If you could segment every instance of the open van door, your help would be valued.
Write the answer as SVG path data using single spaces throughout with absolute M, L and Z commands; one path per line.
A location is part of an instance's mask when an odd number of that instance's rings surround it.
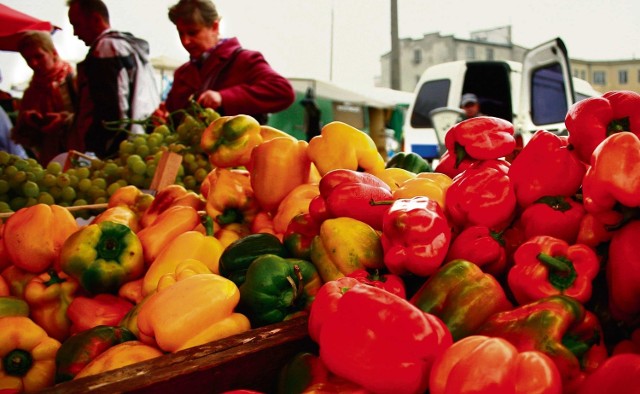
M 566 47 L 559 37 L 527 51 L 523 63 L 519 110 L 517 118 L 514 124 L 516 131 L 520 132 L 524 139 L 523 143 L 526 143 L 532 134 L 539 129 L 544 129 L 559 134 L 566 134 L 564 119 L 569 108 L 574 102 L 574 91 L 568 55 Z

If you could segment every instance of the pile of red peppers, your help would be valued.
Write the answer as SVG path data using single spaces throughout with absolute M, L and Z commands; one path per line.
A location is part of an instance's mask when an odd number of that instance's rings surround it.
M 325 283 L 317 294 L 309 316 L 310 337 L 320 346 L 317 358 L 325 373 L 349 382 L 349 392 L 400 393 L 531 393 L 640 392 L 640 137 L 640 94 L 627 91 L 614 91 L 573 104 L 566 117 L 568 137 L 539 129 L 525 146 L 517 150 L 514 126 L 504 120 L 484 116 L 463 121 L 450 128 L 444 141 L 448 150 L 434 170 L 453 178 L 442 205 L 426 196 L 392 199 L 394 188 L 372 180 L 371 174 L 348 170 L 323 175 L 319 196 L 310 206 L 311 218 L 317 221 L 344 215 L 366 222 L 379 232 L 384 256 L 384 269 L 362 270 Z M 322 387 L 332 392 L 342 392 L 327 379 Z

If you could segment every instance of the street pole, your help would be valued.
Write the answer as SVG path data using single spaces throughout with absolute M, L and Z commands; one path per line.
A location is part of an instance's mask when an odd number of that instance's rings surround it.
M 401 90 L 400 77 L 400 54 L 398 30 L 398 11 L 397 0 L 391 0 L 391 45 L 390 68 L 390 88 L 397 90 Z

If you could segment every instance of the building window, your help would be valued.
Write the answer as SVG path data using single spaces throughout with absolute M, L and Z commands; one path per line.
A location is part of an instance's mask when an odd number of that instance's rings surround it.
M 627 70 L 619 70 L 618 73 L 618 80 L 619 84 L 627 84 L 628 80 L 628 75 Z
M 413 51 L 413 63 L 416 64 L 420 64 L 422 61 L 422 53 L 421 49 L 417 49 Z
M 605 73 L 602 71 L 595 71 L 593 75 L 593 83 L 599 85 L 605 85 L 606 83 Z
M 586 72 L 585 70 L 581 70 L 580 74 L 580 78 L 583 79 L 587 80 L 586 79 Z
M 492 48 L 486 48 L 486 60 L 494 60 L 494 49 Z
M 475 47 L 471 46 L 467 46 L 469 47 L 466 47 L 466 59 L 469 60 L 473 60 L 476 58 L 475 51 Z

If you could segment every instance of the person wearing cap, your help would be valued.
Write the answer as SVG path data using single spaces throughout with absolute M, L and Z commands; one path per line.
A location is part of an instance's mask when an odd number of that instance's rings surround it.
M 460 104 L 460 108 L 465 112 L 465 118 L 467 119 L 479 116 L 484 116 L 480 111 L 480 107 L 478 99 L 476 95 L 472 93 L 466 93 L 462 95 Z

